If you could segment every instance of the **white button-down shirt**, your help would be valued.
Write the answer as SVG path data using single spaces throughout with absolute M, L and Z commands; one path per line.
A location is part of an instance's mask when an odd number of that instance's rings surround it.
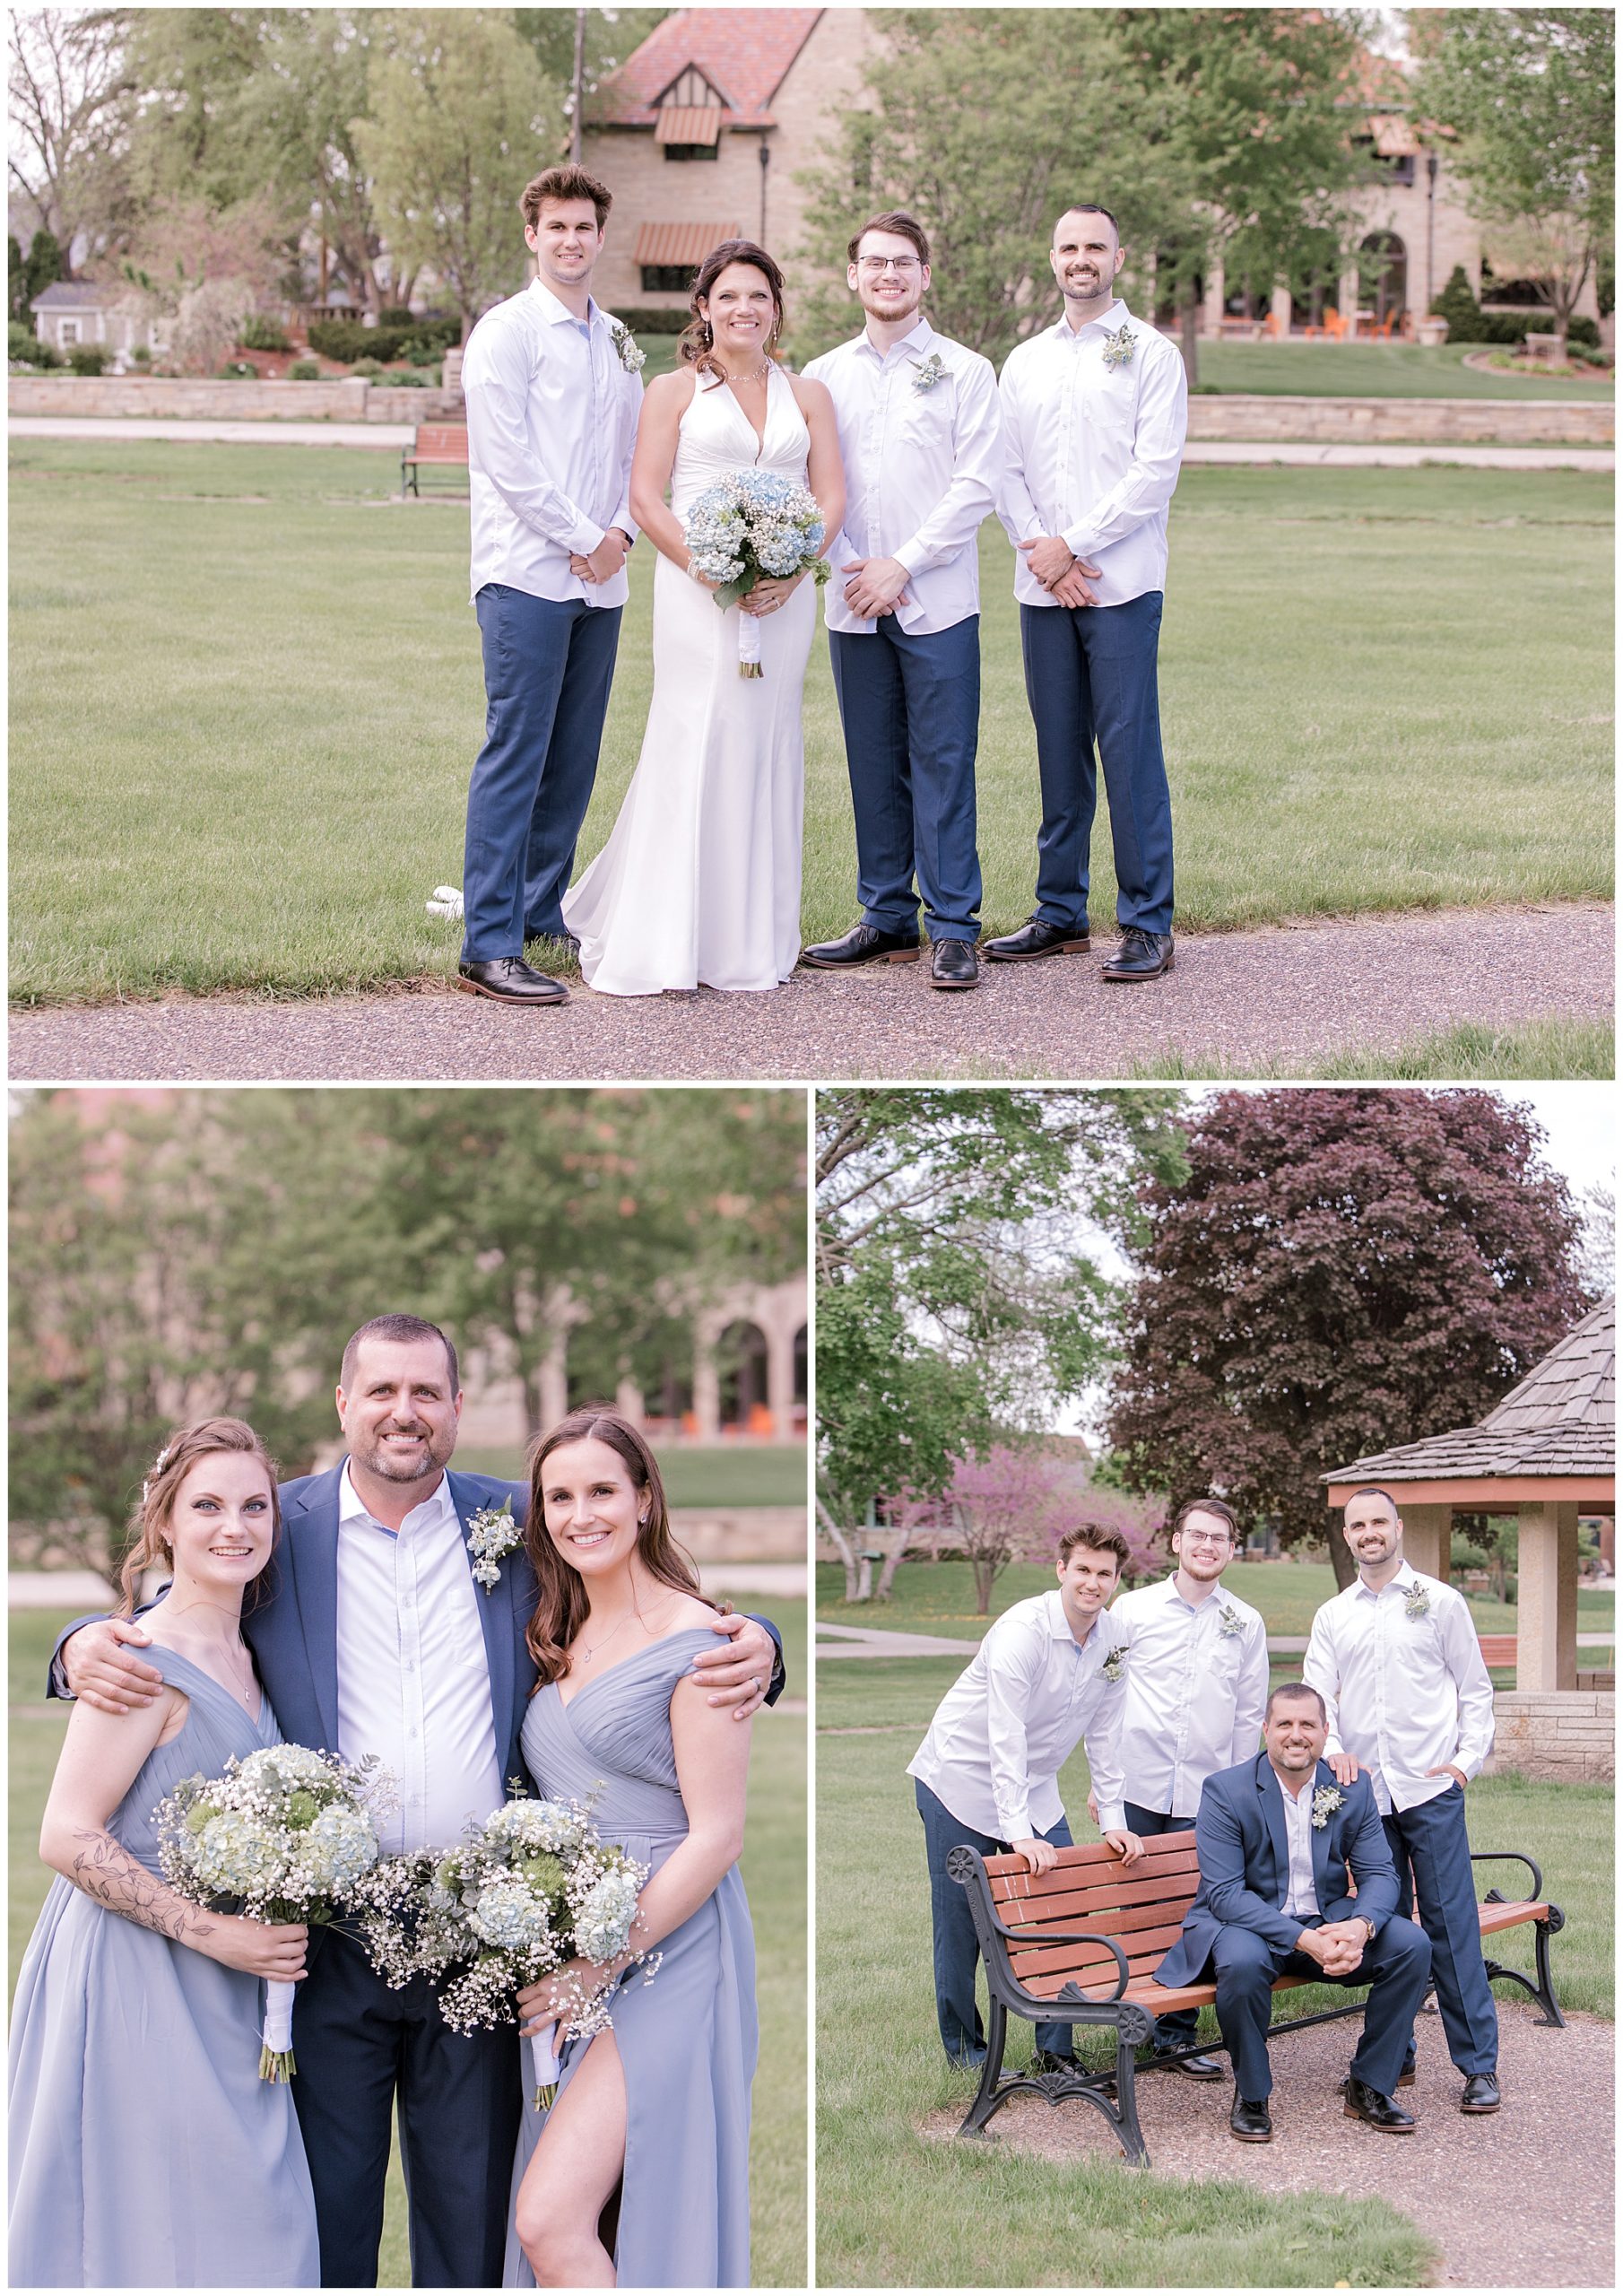
M 995 508 L 1004 453 L 995 373 L 987 359 L 940 335 L 922 317 L 909 333 L 881 353 L 864 333 L 810 363 L 804 373 L 826 384 L 833 399 L 847 491 L 844 528 L 830 559 L 834 572 L 825 592 L 828 629 L 845 634 L 872 634 L 876 622 L 855 614 L 846 602 L 844 564 L 854 559 L 891 557 L 909 572 L 906 603 L 894 607 L 896 621 L 911 636 L 942 631 L 979 613 L 977 530 Z M 938 358 L 945 372 L 925 390 L 915 387 L 930 359 Z
M 397 1535 L 377 1524 L 352 1487 L 347 1461 L 340 1483 L 336 1622 L 339 1752 L 349 1761 L 377 1753 L 399 1781 L 400 1808 L 382 1822 L 382 1846 L 387 1854 L 456 1844 L 468 1818 L 483 1819 L 504 1799 L 486 1648 L 463 1529 L 446 1480 L 406 1517 Z
M 1133 319 L 1119 298 L 1104 316 L 1073 331 L 1063 314 L 1055 326 L 1014 346 L 1003 367 L 1000 382 L 1007 461 L 998 514 L 1011 542 L 1059 535 L 1076 556 L 1100 567 L 1096 590 L 1099 605 L 1118 605 L 1165 587 L 1167 561 L 1167 510 L 1177 480 L 1186 429 L 1187 393 L 1183 361 L 1176 346 L 1149 324 Z M 1058 603 L 1030 571 L 1028 558 L 1017 551 L 1015 596 L 1023 604 L 1051 607 Z M 1106 366 L 1106 336 L 1131 327 L 1134 352 L 1126 364 Z
M 1202 1785 L 1211 1774 L 1256 1755 L 1267 1694 L 1269 1670 L 1265 1624 L 1260 1613 L 1219 1584 L 1199 1605 L 1190 1605 L 1178 1592 L 1176 1573 L 1163 1581 L 1129 1590 L 1117 1597 L 1110 1614 L 1131 1640 L 1119 1745 L 1125 1797 L 1143 1808 L 1181 1817 L 1197 1814 Z
M 569 556 L 590 554 L 613 526 L 634 536 L 629 498 L 630 468 L 642 395 L 640 378 L 622 365 L 609 317 L 591 300 L 586 320 L 577 320 L 538 279 L 480 317 L 466 345 L 462 378 L 468 422 L 472 542 L 472 596 L 492 581 L 552 601 L 585 600 L 596 607 L 623 606 L 629 591 L 624 569 L 611 582 L 594 584 L 570 574 Z
M 907 1771 L 926 1786 L 955 1817 L 976 1831 L 1005 1842 L 1033 1839 L 1050 1831 L 1065 1813 L 1057 1783 L 1059 1772 L 1084 1735 L 1102 1832 L 1124 1826 L 1117 1740 L 1125 1666 L 1113 1682 L 1101 1670 L 1125 1639 L 1113 1626 L 1110 1612 L 1101 1613 L 1081 1645 L 1075 1640 L 1056 1588 L 1016 1604 L 990 1627 L 976 1656 L 946 1696 Z
M 1312 1807 L 1315 1789 L 1315 1774 L 1311 1771 L 1295 1794 L 1274 1775 L 1280 1785 L 1288 1847 L 1288 1887 L 1280 1910 L 1305 1922 L 1321 1915 L 1313 1867 L 1311 1831 Z
M 1383 1814 L 1409 1810 L 1448 1790 L 1454 1779 L 1427 1773 L 1451 1764 L 1471 1779 L 1478 1775 L 1493 1747 L 1493 1692 L 1467 1603 L 1453 1587 L 1418 1573 L 1405 1561 L 1377 1595 L 1360 1579 L 1322 1606 L 1314 1620 L 1302 1675 L 1326 1700 L 1330 1728 L 1328 1752 L 1348 1751 L 1370 1770 L 1377 1805 Z M 1426 1609 L 1412 1614 L 1407 1605 L 1424 1596 Z

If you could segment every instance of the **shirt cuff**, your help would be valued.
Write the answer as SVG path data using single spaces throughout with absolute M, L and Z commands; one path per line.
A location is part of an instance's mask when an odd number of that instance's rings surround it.
M 567 535 L 567 546 L 572 553 L 588 557 L 603 542 L 607 530 L 584 520 Z
M 915 578 L 922 571 L 929 570 L 932 553 L 915 539 L 887 554 L 904 568 L 909 578 Z
M 1101 1835 L 1112 1831 L 1127 1831 L 1124 1805 L 1119 1802 L 1107 1805 L 1100 1804 L 1098 1823 Z
M 1083 525 L 1064 533 L 1060 536 L 1075 558 L 1091 560 L 1095 552 L 1102 546 L 1098 539 L 1096 531 Z
M 1000 1808 L 998 1814 L 1003 1829 L 1002 1838 L 1012 1844 L 1016 1841 L 1037 1838 L 1037 1831 L 1030 1822 L 1028 1808 L 1009 1811 Z

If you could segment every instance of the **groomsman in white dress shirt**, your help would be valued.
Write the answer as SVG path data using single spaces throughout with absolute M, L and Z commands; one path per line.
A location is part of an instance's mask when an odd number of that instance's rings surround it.
M 975 777 L 980 694 L 977 529 L 994 507 L 1003 451 L 995 375 L 987 359 L 936 333 L 920 309 L 931 280 L 927 235 L 913 215 L 895 210 L 873 218 L 849 241 L 847 279 L 866 316 L 862 334 L 808 365 L 806 375 L 826 384 L 834 400 L 848 503 L 826 604 L 833 676 L 842 720 L 855 821 L 861 922 L 842 939 L 806 949 L 804 962 L 825 970 L 916 956 L 920 898 L 932 945 L 931 985 L 948 991 L 976 986 L 981 878 L 976 849 Z
M 940 2034 L 950 2061 L 969 2067 L 984 2063 L 986 2044 L 975 1987 L 978 1949 L 968 1894 L 946 1872 L 951 1848 L 965 1843 L 986 1855 L 1011 1849 L 1036 1873 L 1048 1870 L 1072 1838 L 1057 1783 L 1060 1771 L 1084 1736 L 1103 1838 L 1130 1865 L 1142 1855 L 1142 1844 L 1124 1823 L 1116 1744 L 1126 1665 L 1123 1638 L 1106 1612 L 1129 1552 L 1121 1532 L 1086 1524 L 1066 1534 L 1058 1546 L 1057 1588 L 1015 1604 L 989 1628 L 976 1656 L 946 1695 L 908 1769 L 924 1826 L 932 1900 L 934 1973 Z M 1072 2027 L 1057 2022 L 1035 2029 L 1039 2062 L 1072 2062 Z
M 1208 1498 L 1185 1503 L 1175 1518 L 1170 1543 L 1177 1568 L 1164 1581 L 1129 1589 L 1113 1605 L 1111 1618 L 1130 1644 L 1119 1745 L 1125 1824 L 1141 1838 L 1193 1830 L 1205 1779 L 1257 1754 L 1270 1680 L 1266 1631 L 1262 1615 L 1220 1584 L 1238 1544 L 1235 1515 L 1222 1500 Z M 1164 2013 L 1155 2022 L 1159 2051 L 1185 2048 L 1196 2031 L 1198 2011 Z M 1173 2057 L 1176 2069 L 1197 2080 L 1221 2080 L 1224 2067 L 1211 2057 Z
M 1343 1511 L 1343 1535 L 1358 1566 L 1358 1580 L 1319 1609 L 1314 1620 L 1302 1675 L 1325 1700 L 1330 1727 L 1325 1756 L 1344 1785 L 1362 1769 L 1368 1771 L 1400 1883 L 1400 1913 L 1415 1914 L 1432 1945 L 1432 1977 L 1450 2057 L 1465 2079 L 1460 2109 L 1471 2115 L 1498 2110 L 1497 2011 L 1484 1964 L 1465 1817 L 1466 1787 L 1491 1753 L 1494 1735 L 1493 1691 L 1468 1605 L 1456 1588 L 1415 1571 L 1402 1556 L 1402 1523 L 1393 1497 L 1373 1486 L 1353 1493 Z M 1400 2086 L 1412 2082 L 1413 2034 Z
M 1171 807 L 1159 718 L 1157 658 L 1167 560 L 1167 509 L 1177 479 L 1186 426 L 1186 384 L 1180 353 L 1150 323 L 1134 318 L 1113 290 L 1124 257 L 1115 219 L 1107 208 L 1087 204 L 1067 210 L 1055 225 L 1050 262 L 1065 300 L 1061 319 L 1013 348 L 1000 377 L 1008 460 L 999 516 L 1018 552 L 1016 579 L 1028 697 L 1035 725 L 1042 806 L 1035 913 L 1022 929 L 987 943 L 987 957 L 1007 961 L 1089 948 L 1089 850 L 1097 794 L 1095 745 L 1107 786 L 1122 940 L 1102 971 L 1108 981 L 1155 978 L 1172 966 L 1173 857 Z

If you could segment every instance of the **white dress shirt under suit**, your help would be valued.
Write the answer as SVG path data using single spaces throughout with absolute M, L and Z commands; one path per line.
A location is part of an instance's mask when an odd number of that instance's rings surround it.
M 1007 1842 L 1033 1839 L 1055 1826 L 1064 1813 L 1057 1780 L 1064 1763 L 1085 1735 L 1102 1832 L 1124 1825 L 1117 1742 L 1125 1669 L 1113 1681 L 1101 1670 L 1125 1638 L 1115 1630 L 1110 1612 L 1102 1613 L 1080 1645 L 1068 1624 L 1058 1588 L 1012 1605 L 988 1631 L 976 1655 L 941 1703 L 929 1731 L 907 1770 L 957 1818 L 976 1831 Z
M 1014 346 L 1001 373 L 1006 461 L 999 515 L 1012 544 L 1040 535 L 1061 536 L 1075 556 L 1101 569 L 1095 588 L 1100 606 L 1117 605 L 1165 587 L 1167 561 L 1167 509 L 1176 484 L 1187 424 L 1187 384 L 1180 352 L 1152 325 L 1133 318 L 1118 298 L 1104 316 L 1073 331 L 1063 314 L 1055 326 Z M 1017 552 L 1015 593 L 1021 604 L 1051 608 L 1058 603 L 1030 571 L 1027 556 Z M 1106 365 L 1106 339 L 1126 326 L 1131 329 L 1134 352 L 1126 364 Z
M 805 376 L 824 382 L 833 398 L 847 492 L 844 530 L 829 557 L 834 571 L 826 591 L 825 619 L 831 632 L 871 633 L 876 621 L 855 614 L 846 602 L 842 566 L 853 559 L 890 557 L 906 568 L 910 578 L 894 618 L 908 634 L 931 634 L 979 613 L 977 537 L 980 525 L 994 510 L 1003 466 L 1002 422 L 994 371 L 987 359 L 939 334 L 922 317 L 907 335 L 881 352 L 864 333 L 809 363 Z M 944 371 L 926 390 L 916 388 L 924 364 L 938 358 Z
M 379 1827 L 386 1855 L 456 1843 L 468 1819 L 482 1820 L 505 1799 L 488 1658 L 463 1529 L 445 1477 L 394 1533 L 376 1522 L 353 1488 L 347 1463 L 340 1482 L 336 1633 L 340 1753 L 348 1761 L 376 1753 L 399 1780 L 400 1805 Z
M 466 344 L 462 378 L 468 421 L 472 542 L 472 596 L 491 581 L 551 601 L 580 600 L 601 609 L 623 605 L 629 592 L 624 568 L 609 582 L 591 583 L 569 572 L 569 557 L 594 552 L 612 526 L 635 536 L 629 505 L 629 474 L 642 396 L 641 378 L 622 364 L 610 317 L 590 300 L 587 319 L 577 320 L 538 279 L 480 317 Z
M 1110 1614 L 1132 1643 L 1120 1733 L 1120 1759 L 1125 1799 L 1145 1810 L 1193 1820 L 1207 1777 L 1256 1755 L 1270 1676 L 1265 1625 L 1261 1614 L 1219 1583 L 1201 1603 L 1193 1606 L 1179 1594 L 1176 1572 L 1162 1581 L 1131 1589 L 1117 1597 Z

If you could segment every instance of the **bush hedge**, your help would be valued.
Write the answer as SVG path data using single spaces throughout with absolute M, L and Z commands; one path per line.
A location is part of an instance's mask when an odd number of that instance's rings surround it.
M 39 369 L 58 369 L 64 363 L 60 353 L 54 345 L 38 337 L 31 327 L 18 321 L 8 322 L 8 362 L 27 364 Z
M 1544 306 L 1519 311 L 1484 311 L 1472 291 L 1462 265 L 1455 265 L 1445 285 L 1431 304 L 1431 312 L 1448 320 L 1450 344 L 1475 344 L 1507 347 L 1520 345 L 1528 333 L 1553 333 L 1555 317 Z M 1598 349 L 1601 338 L 1596 322 L 1584 316 L 1574 316 L 1567 323 L 1569 343 Z
M 691 315 L 686 308 L 664 309 L 629 307 L 618 309 L 612 315 L 634 334 L 678 335 L 684 330 Z
M 251 313 L 244 321 L 239 339 L 241 347 L 247 350 L 275 353 L 285 352 L 291 348 L 291 342 L 281 324 L 273 318 L 262 314 Z
M 69 367 L 75 375 L 91 378 L 101 376 L 110 355 L 106 345 L 82 344 L 70 347 L 67 355 Z
M 461 326 L 458 318 L 413 318 L 410 313 L 393 311 L 381 314 L 378 326 L 368 327 L 359 321 L 337 319 L 311 321 L 308 330 L 308 347 L 318 354 L 349 365 L 363 360 L 393 361 L 408 358 L 426 363 L 461 341 Z
M 317 381 L 321 379 L 321 370 L 318 363 L 312 360 L 299 360 L 292 362 L 288 370 L 287 378 L 295 381 Z

